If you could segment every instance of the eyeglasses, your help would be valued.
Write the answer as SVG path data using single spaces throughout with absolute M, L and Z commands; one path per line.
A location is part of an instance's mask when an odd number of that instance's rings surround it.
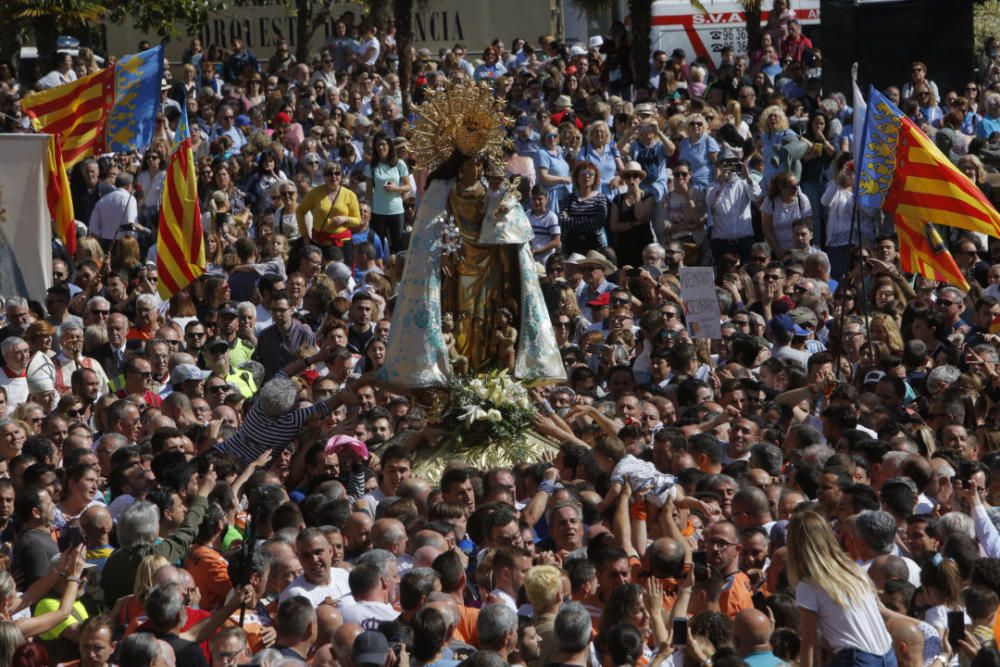
M 324 176 L 327 178 L 341 177 L 342 173 L 338 171 L 332 171 L 330 172 L 325 172 Z
M 738 320 L 732 320 L 733 324 L 738 327 L 746 327 L 750 325 L 750 324 L 749 320 L 740 320 L 736 319 Z
M 65 412 L 66 415 L 72 417 L 79 417 L 83 416 L 85 412 L 83 408 L 77 408 L 79 409 L 67 410 Z
M 678 178 L 686 178 L 690 177 L 690 172 L 686 171 L 676 171 L 675 173 L 674 171 L 674 176 Z
M 693 121 L 689 123 L 690 126 L 695 127 L 703 127 L 705 123 L 698 121 Z
M 940 299 L 940 297 L 937 301 L 938 304 L 943 306 L 945 307 L 949 307 L 957 304 L 959 302 L 949 300 L 947 299 Z
M 284 192 L 280 193 L 280 198 L 291 198 L 293 197 L 295 193 L 293 192 Z
M 90 311 L 92 315 L 100 316 L 105 317 L 109 316 L 110 312 L 110 310 L 101 310 L 91 309 Z
M 613 305 L 627 305 L 631 303 L 629 299 L 625 298 L 615 298 L 610 300 Z
M 737 546 L 737 543 L 724 540 L 720 539 L 712 539 L 706 541 L 706 546 L 710 549 L 721 550 L 725 549 L 729 547 Z
M 229 391 L 230 389 L 228 385 L 215 385 L 207 388 L 207 390 L 216 393 L 224 393 Z
M 202 338 L 206 336 L 206 332 L 193 332 L 193 331 L 187 333 L 187 337 L 196 338 Z

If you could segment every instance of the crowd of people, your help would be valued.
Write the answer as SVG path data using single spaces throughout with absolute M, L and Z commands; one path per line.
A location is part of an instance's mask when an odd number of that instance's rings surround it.
M 192 40 L 174 79 L 164 80 L 154 141 L 141 155 L 105 155 L 77 164 L 70 180 L 80 236 L 74 256 L 54 238 L 51 288 L 45 294 L 5 297 L 0 335 L 0 667 L 37 665 L 218 667 L 239 664 L 375 667 L 868 666 L 1000 666 L 996 637 L 1000 585 L 1000 334 L 1000 241 L 957 230 L 945 239 L 971 290 L 902 272 L 891 222 L 867 210 L 853 239 L 852 109 L 844 93 L 821 88 L 822 54 L 804 34 L 786 0 L 775 0 L 760 46 L 748 54 L 723 50 L 721 65 L 655 50 L 649 81 L 639 81 L 631 61 L 633 35 L 621 24 L 581 45 L 552 38 L 398 54 L 394 34 L 345 15 L 312 60 L 298 63 L 285 42 L 260 61 L 238 38 L 229 47 Z M 553 443 L 552 455 L 506 468 L 478 469 L 456 459 L 432 479 L 420 474 L 419 436 L 434 427 L 434 410 L 379 378 L 394 327 L 393 312 L 414 218 L 429 174 L 415 160 L 396 62 L 413 59 L 413 101 L 468 79 L 491 86 L 512 120 L 505 169 L 486 171 L 490 183 L 515 176 L 534 235 L 531 246 L 567 381 L 535 388 L 534 429 Z M 967 82 L 937 82 L 921 61 L 886 91 L 991 199 L 1000 143 L 1000 55 L 992 38 Z M 183 105 L 189 114 L 208 257 L 205 274 L 164 303 L 157 294 L 156 231 L 167 162 Z M 714 266 L 722 336 L 709 341 L 688 332 L 678 277 L 684 266 Z M 0 64 L 0 109 L 6 131 L 25 131 L 18 103 L 31 89 L 56 85 L 97 70 L 94 54 L 82 49 L 30 86 Z

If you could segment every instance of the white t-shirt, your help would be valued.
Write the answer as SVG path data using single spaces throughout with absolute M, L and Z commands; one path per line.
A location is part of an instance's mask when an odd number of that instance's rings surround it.
M 381 46 L 378 40 L 374 36 L 370 40 L 360 43 L 357 48 L 356 52 L 359 57 L 364 55 L 371 47 L 373 50 L 372 54 L 364 61 L 363 65 L 374 65 L 379 55 Z
M 335 601 L 341 601 L 346 597 L 351 596 L 348 581 L 349 573 L 341 568 L 331 568 L 330 572 L 331 576 L 330 583 L 325 585 L 319 585 L 308 582 L 303 574 L 296 578 L 279 596 L 279 601 L 283 601 L 293 596 L 300 595 L 306 597 L 312 602 L 314 607 L 319 606 L 325 599 L 330 598 Z
M 875 593 L 871 590 L 861 602 L 853 604 L 848 608 L 841 607 L 820 588 L 806 581 L 800 581 L 796 587 L 796 602 L 798 606 L 816 613 L 818 628 L 824 638 L 834 652 L 847 648 L 851 648 L 880 656 L 889 652 L 892 646 L 892 641 L 879 612 Z
M 355 623 L 367 630 L 377 631 L 381 622 L 394 620 L 400 615 L 390 604 L 371 601 L 362 601 L 340 607 L 344 623 Z

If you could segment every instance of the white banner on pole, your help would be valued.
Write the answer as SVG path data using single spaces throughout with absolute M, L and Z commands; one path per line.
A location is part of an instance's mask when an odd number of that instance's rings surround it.
M 52 267 L 51 217 L 46 199 L 48 135 L 14 134 L 0 134 L 0 294 L 4 297 L 17 296 L 44 301 L 46 289 L 52 285 Z
M 685 309 L 688 332 L 692 338 L 722 339 L 719 303 L 714 283 L 715 271 L 714 267 L 681 267 L 680 272 L 681 292 L 680 296 Z

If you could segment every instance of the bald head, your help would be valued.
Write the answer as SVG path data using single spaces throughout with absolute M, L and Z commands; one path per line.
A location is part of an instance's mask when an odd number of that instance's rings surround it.
M 733 626 L 734 637 L 737 650 L 742 657 L 762 649 L 770 650 L 769 645 L 771 630 L 771 621 L 767 615 L 756 609 L 744 609 L 735 616 Z
M 343 623 L 340 627 L 335 630 L 333 634 L 332 645 L 338 661 L 340 665 L 346 665 L 350 664 L 351 652 L 355 639 L 364 631 L 360 625 L 352 623 Z
M 86 509 L 80 516 L 80 526 L 83 531 L 89 546 L 92 540 L 98 540 L 107 537 L 113 527 L 113 520 L 109 511 L 102 505 L 97 505 Z M 103 546 L 104 542 L 99 543 L 92 546 Z
M 685 553 L 683 544 L 671 538 L 665 537 L 655 540 L 648 548 L 645 556 L 646 562 L 646 569 L 655 576 L 660 578 L 673 577 L 679 571 L 684 559 Z
M 435 559 L 445 552 L 433 546 L 422 546 L 413 553 L 413 568 L 428 567 L 432 567 Z
M 182 574 L 182 570 L 172 565 L 168 565 L 158 569 L 154 576 L 154 586 L 161 586 L 170 583 L 181 585 L 183 583 Z
M 371 538 L 373 547 L 380 549 L 384 549 L 398 555 L 405 551 L 407 539 L 407 535 L 405 527 L 403 523 L 397 519 L 391 518 L 382 518 L 374 522 L 371 531 Z
M 339 609 L 329 604 L 322 604 L 316 607 L 316 611 L 318 628 L 317 627 L 318 634 L 315 644 L 320 646 L 332 643 L 335 632 L 343 625 L 343 619 Z
M 432 546 L 442 552 L 447 551 L 449 548 L 447 541 L 440 533 L 429 529 L 425 529 L 417 532 L 413 539 L 413 545 L 414 549 L 419 549 L 425 546 Z
M 887 582 L 891 580 L 896 580 L 907 581 L 909 577 L 909 569 L 904 559 L 895 555 L 883 554 L 874 558 L 868 571 L 869 576 L 877 589 L 882 590 Z
M 886 628 L 891 636 L 893 648 L 900 667 L 923 667 L 924 634 L 919 630 L 918 621 L 894 617 L 886 621 Z

